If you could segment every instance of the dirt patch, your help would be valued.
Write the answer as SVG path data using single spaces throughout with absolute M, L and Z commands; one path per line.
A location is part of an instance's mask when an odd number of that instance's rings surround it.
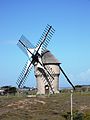
M 16 102 L 8 104 L 7 107 L 13 107 L 15 109 L 22 109 L 28 107 L 30 107 L 30 105 L 36 105 L 37 103 L 44 104 L 45 104 L 45 102 L 41 100 L 35 99 L 34 98 L 32 102 L 30 99 L 26 99 L 24 100 L 20 100 Z

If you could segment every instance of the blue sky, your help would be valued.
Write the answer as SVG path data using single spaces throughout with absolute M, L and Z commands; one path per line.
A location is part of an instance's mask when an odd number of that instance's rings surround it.
M 16 86 L 16 82 L 19 75 L 24 65 L 28 58 L 27 57 L 17 46 L 16 44 L 18 41 L 21 35 L 23 34 L 29 39 L 32 44 L 36 44 L 40 37 L 46 25 L 49 24 L 53 26 L 56 31 L 52 38 L 48 48 L 62 64 L 61 66 L 67 74 L 68 76 L 75 85 L 80 84 L 90 84 L 90 52 L 89 54 L 90 48 L 90 0 L 0 0 L 0 86 L 5 85 L 9 85 Z M 34 76 L 32 71 L 27 81 L 26 80 L 26 85 L 35 87 L 36 85 L 35 77 Z M 69 86 L 69 85 L 61 73 L 60 80 L 60 87 Z

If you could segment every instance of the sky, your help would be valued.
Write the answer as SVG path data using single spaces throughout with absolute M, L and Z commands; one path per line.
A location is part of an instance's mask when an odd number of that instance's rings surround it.
M 0 0 L 0 86 L 8 85 L 15 86 L 16 86 L 16 82 L 21 71 L 24 65 L 28 59 L 26 55 L 18 48 L 17 43 L 22 34 L 29 39 L 30 42 L 35 45 L 38 41 L 41 36 L 42 33 L 47 24 L 52 25 L 55 30 L 55 32 L 48 46 L 48 48 L 62 64 L 61 65 L 64 70 L 74 85 L 82 84 L 85 85 L 90 85 L 90 31 L 90 0 Z M 26 86 L 35 87 L 36 87 L 36 82 L 33 71 L 32 71 L 29 76 L 25 84 Z M 60 74 L 59 86 L 61 87 L 65 87 L 70 86 L 62 74 Z

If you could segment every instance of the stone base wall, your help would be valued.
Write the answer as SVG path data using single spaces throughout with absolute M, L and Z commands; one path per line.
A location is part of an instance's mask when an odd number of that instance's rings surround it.
M 37 88 L 38 89 L 37 94 L 45 94 L 46 93 L 45 90 L 45 85 L 49 84 L 45 82 L 46 80 L 44 79 L 47 79 L 43 77 L 41 72 L 37 69 L 37 66 L 35 66 L 35 74 L 36 78 Z M 51 74 L 54 78 L 54 80 L 52 82 L 52 86 L 54 89 L 54 93 L 59 93 L 59 80 L 60 70 L 58 65 L 49 65 L 49 66 L 52 70 L 53 71 L 53 75 Z M 52 93 L 50 89 L 49 87 L 49 93 Z M 45 67 L 47 68 L 47 64 Z M 50 71 L 49 70 L 49 72 L 50 72 Z

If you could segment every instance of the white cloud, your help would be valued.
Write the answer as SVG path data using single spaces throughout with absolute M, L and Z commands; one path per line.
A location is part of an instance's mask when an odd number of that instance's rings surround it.
M 81 73 L 80 72 L 80 77 L 81 79 L 87 81 L 85 80 L 90 81 L 90 69 L 89 69 L 85 71 Z
M 79 84 L 84 85 L 90 84 L 90 69 L 87 69 L 87 70 L 80 73 L 76 75 L 74 74 L 69 74 L 68 76 L 73 84 L 75 85 Z

